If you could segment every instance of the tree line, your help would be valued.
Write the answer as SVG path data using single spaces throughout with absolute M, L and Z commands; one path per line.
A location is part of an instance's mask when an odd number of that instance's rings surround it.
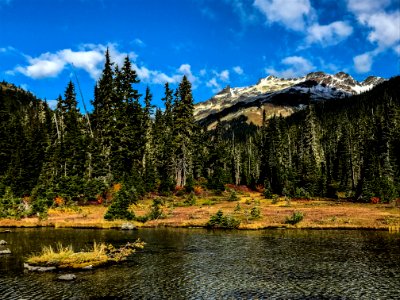
M 138 91 L 139 79 L 127 56 L 122 66 L 114 64 L 107 49 L 103 71 L 94 88 L 93 112 L 82 114 L 79 110 L 74 83 L 69 82 L 63 96 L 58 97 L 56 109 L 51 110 L 46 103 L 29 93 L 4 82 L 0 86 L 0 197 L 4 203 L 16 205 L 23 199 L 29 199 L 31 205 L 38 211 L 57 200 L 66 202 L 109 201 L 113 192 L 118 192 L 110 210 L 121 211 L 149 192 L 172 193 L 178 187 L 190 193 L 197 184 L 218 192 L 225 190 L 225 184 L 246 185 L 254 189 L 263 189 L 267 197 L 276 194 L 294 197 L 343 197 L 367 201 L 376 196 L 383 201 L 389 201 L 399 196 L 400 144 L 399 77 L 394 78 L 363 94 L 349 98 L 309 104 L 307 108 L 286 118 L 278 116 L 263 121 L 263 126 L 248 125 L 243 117 L 230 122 L 218 122 L 215 130 L 207 130 L 195 122 L 193 115 L 194 105 L 191 84 L 185 75 L 175 90 L 167 82 L 164 87 L 163 110 L 152 105 L 152 95 L 148 86 L 143 96 Z

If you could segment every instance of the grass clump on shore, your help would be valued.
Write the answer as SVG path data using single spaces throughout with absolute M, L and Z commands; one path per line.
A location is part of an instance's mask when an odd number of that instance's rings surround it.
M 218 209 L 218 212 L 214 215 L 212 215 L 206 225 L 209 228 L 216 228 L 231 229 L 238 228 L 240 224 L 240 221 L 230 216 L 224 216 L 222 211 Z
M 51 246 L 44 246 L 39 254 L 28 257 L 26 261 L 28 264 L 36 266 L 52 266 L 65 269 L 81 269 L 90 266 L 95 267 L 111 263 L 119 262 L 124 260 L 138 249 L 142 249 L 144 246 L 144 242 L 138 240 L 132 243 L 128 243 L 120 248 L 115 248 L 110 244 L 101 243 L 99 244 L 95 242 L 91 250 L 84 252 L 74 252 L 72 245 L 64 246 L 60 243 L 58 243 L 55 249 Z
M 286 217 L 285 223 L 288 224 L 294 225 L 298 223 L 303 220 L 304 216 L 303 212 L 299 211 L 295 211 L 290 217 Z

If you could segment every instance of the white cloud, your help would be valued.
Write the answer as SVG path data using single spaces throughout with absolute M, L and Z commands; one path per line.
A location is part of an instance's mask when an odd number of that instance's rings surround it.
M 233 67 L 233 70 L 236 74 L 241 75 L 245 72 L 243 70 L 240 66 L 237 66 Z
M 206 86 L 212 88 L 212 90 L 214 93 L 219 91 L 222 89 L 222 85 L 230 82 L 230 74 L 229 70 L 225 69 L 220 72 L 213 70 L 211 72 L 213 75 L 213 77 L 206 82 Z M 206 75 L 207 71 L 203 74 Z
M 347 7 L 349 11 L 353 13 L 356 18 L 361 25 L 367 27 L 370 31 L 367 39 L 372 43 L 376 43 L 378 47 L 376 52 L 381 52 L 389 48 L 396 47 L 396 46 L 400 40 L 400 11 L 399 7 L 395 10 L 389 12 L 385 10 L 390 6 L 391 2 L 390 0 L 347 0 Z
M 64 69 L 66 62 L 61 59 L 58 55 L 49 53 L 45 53 L 36 58 L 27 57 L 29 65 L 25 67 L 18 66 L 14 70 L 23 74 L 28 77 L 30 77 L 34 79 L 38 79 L 48 77 L 56 77 Z
M 398 55 L 400 55 L 400 44 L 398 45 L 394 48 L 394 50 Z
M 194 89 L 195 87 L 196 89 L 199 79 L 192 73 L 190 64 L 183 64 L 176 70 L 175 70 L 173 74 L 169 75 L 157 70 L 151 70 L 146 67 L 142 66 L 140 67 L 136 64 L 132 64 L 133 69 L 135 69 L 140 80 L 146 83 L 159 84 L 165 84 L 166 82 L 175 84 L 179 83 L 182 79 L 183 75 L 186 75 L 188 79 L 192 84 Z
M 398 49 L 400 40 L 400 10 L 398 6 L 393 10 L 389 11 L 392 0 L 376 0 L 372 1 L 368 0 L 347 0 L 347 7 L 349 11 L 353 13 L 360 25 L 369 29 L 368 40 L 369 42 L 377 46 L 374 50 L 358 55 L 353 58 L 354 66 L 355 70 L 360 73 L 365 73 L 370 71 L 372 66 L 374 57 L 389 49 L 399 53 Z
M 225 3 L 230 4 L 232 8 L 234 13 L 238 16 L 240 21 L 242 25 L 247 25 L 252 23 L 257 19 L 256 17 L 251 11 L 249 7 L 247 7 L 246 2 L 245 0 L 225 0 Z
M 46 101 L 48 105 L 51 109 L 55 109 L 57 106 L 58 101 L 56 100 L 46 100 Z
M 390 0 L 347 0 L 347 6 L 349 10 L 361 18 L 365 15 L 370 15 L 376 12 L 385 9 L 389 4 L 390 6 Z
M 6 46 L 8 47 L 4 47 L 0 48 L 0 53 L 5 53 L 14 52 L 19 53 L 15 48 L 11 46 Z
M 368 40 L 373 43 L 375 42 L 378 44 L 379 48 L 384 49 L 395 46 L 400 40 L 400 9 L 392 13 L 388 13 L 382 12 L 371 15 L 365 22 L 366 25 L 372 29 L 372 30 L 368 36 Z
M 307 34 L 306 43 L 309 45 L 314 43 L 318 43 L 324 46 L 329 46 L 338 44 L 352 34 L 353 29 L 348 23 L 340 21 L 336 21 L 328 25 L 320 25 L 316 23 L 311 26 L 307 29 Z
M 220 84 L 218 83 L 216 78 L 214 76 L 213 78 L 209 80 L 206 84 L 206 86 L 212 88 L 212 92 L 216 93 L 217 92 L 221 90 L 222 89 Z
M 185 74 L 193 85 L 193 89 L 197 87 L 199 80 L 193 73 L 189 64 L 183 64 L 170 75 L 157 70 L 151 70 L 144 66 L 140 66 L 135 62 L 137 55 L 133 52 L 128 53 L 119 51 L 116 44 L 110 44 L 106 45 L 98 44 L 85 44 L 80 47 L 79 51 L 74 51 L 70 49 L 65 49 L 52 53 L 44 53 L 34 58 L 29 56 L 25 56 L 29 65 L 23 66 L 18 66 L 12 70 L 5 72 L 10 75 L 14 75 L 17 72 L 34 79 L 38 79 L 57 76 L 70 65 L 73 65 L 75 68 L 85 70 L 95 81 L 99 78 L 102 72 L 104 65 L 104 53 L 108 47 L 111 60 L 121 67 L 127 54 L 133 62 L 131 67 L 136 70 L 138 76 L 143 82 L 156 84 L 175 83 L 179 83 Z
M 188 64 L 183 64 L 179 67 L 178 71 L 183 75 L 186 75 L 189 81 L 194 85 L 195 85 L 197 81 L 197 77 L 194 76 L 191 70 L 191 66 Z M 180 75 L 179 75 L 177 76 L 182 76 Z
M 218 74 L 220 80 L 224 82 L 228 82 L 229 80 L 229 78 L 230 74 L 228 70 L 224 70 Z
M 104 60 L 104 52 L 97 51 L 93 50 L 87 51 L 79 51 L 75 52 L 70 49 L 66 49 L 58 52 L 59 57 L 63 59 L 66 63 L 73 64 L 77 68 L 83 69 L 90 74 L 93 79 L 97 79 L 101 73 L 99 66 Z
M 372 66 L 373 60 L 373 54 L 368 52 L 363 54 L 362 54 L 355 57 L 353 59 L 355 70 L 359 73 L 366 73 L 370 71 Z
M 253 4 L 262 14 L 266 17 L 267 23 L 279 23 L 285 26 L 286 28 L 297 31 L 302 31 L 310 20 L 314 18 L 314 13 L 309 0 L 255 0 Z
M 289 78 L 303 76 L 308 73 L 312 71 L 315 68 L 312 63 L 308 60 L 302 57 L 298 56 L 291 56 L 283 59 L 281 62 L 282 65 L 288 66 L 288 67 L 282 70 L 276 70 L 275 68 L 271 67 L 265 69 L 265 73 L 273 75 L 280 77 Z
M 143 47 L 147 46 L 146 45 L 141 39 L 137 38 L 133 40 L 133 43 L 138 46 Z
M 107 48 L 109 49 L 111 58 L 119 65 L 123 65 L 124 58 L 128 55 L 132 60 L 136 59 L 136 54 L 132 52 L 128 53 L 121 52 L 117 49 L 117 45 L 113 44 L 104 45 L 100 44 L 85 44 L 81 46 L 79 51 L 74 51 L 70 49 L 65 49 L 58 51 L 55 53 L 44 53 L 36 57 L 25 56 L 28 62 L 28 66 L 18 66 L 12 71 L 7 71 L 10 74 L 17 72 L 21 73 L 28 77 L 35 79 L 58 76 L 68 65 L 72 65 L 76 68 L 86 70 L 93 79 L 97 80 L 100 76 L 104 61 L 104 54 Z
M 205 69 L 201 69 L 200 72 L 200 76 L 205 76 L 207 74 L 207 70 Z

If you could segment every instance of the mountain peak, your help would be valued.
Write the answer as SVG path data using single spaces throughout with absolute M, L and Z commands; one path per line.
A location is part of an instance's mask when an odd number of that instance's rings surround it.
M 281 78 L 271 75 L 260 79 L 257 84 L 246 87 L 234 88 L 227 86 L 207 101 L 195 104 L 195 120 L 201 120 L 213 114 L 223 114 L 230 118 L 236 117 L 242 114 L 246 115 L 252 115 L 253 120 L 255 115 L 259 115 L 259 107 L 267 105 L 269 110 L 271 105 L 276 106 L 287 107 L 291 110 L 296 109 L 297 106 L 306 104 L 310 101 L 316 101 L 341 98 L 361 93 L 369 90 L 386 79 L 378 77 L 370 76 L 362 82 L 358 82 L 350 75 L 344 72 L 339 72 L 333 75 L 325 73 L 321 71 L 312 72 L 302 77 L 292 78 Z M 235 113 L 229 113 L 229 111 L 235 111 Z

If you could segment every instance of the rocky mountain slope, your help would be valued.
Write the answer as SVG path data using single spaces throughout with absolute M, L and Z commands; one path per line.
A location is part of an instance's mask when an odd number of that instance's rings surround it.
M 251 86 L 236 88 L 226 87 L 207 101 L 196 104 L 194 113 L 196 120 L 212 128 L 216 125 L 216 120 L 227 121 L 234 119 L 242 115 L 246 116 L 249 122 L 259 125 L 261 124 L 263 112 L 265 110 L 267 118 L 277 115 L 287 116 L 300 109 L 310 102 L 341 98 L 361 93 L 371 89 L 376 85 L 386 80 L 380 77 L 370 76 L 360 83 L 349 75 L 343 72 L 332 75 L 321 72 L 314 72 L 302 77 L 286 79 L 273 76 L 269 76 L 260 80 L 257 84 Z

